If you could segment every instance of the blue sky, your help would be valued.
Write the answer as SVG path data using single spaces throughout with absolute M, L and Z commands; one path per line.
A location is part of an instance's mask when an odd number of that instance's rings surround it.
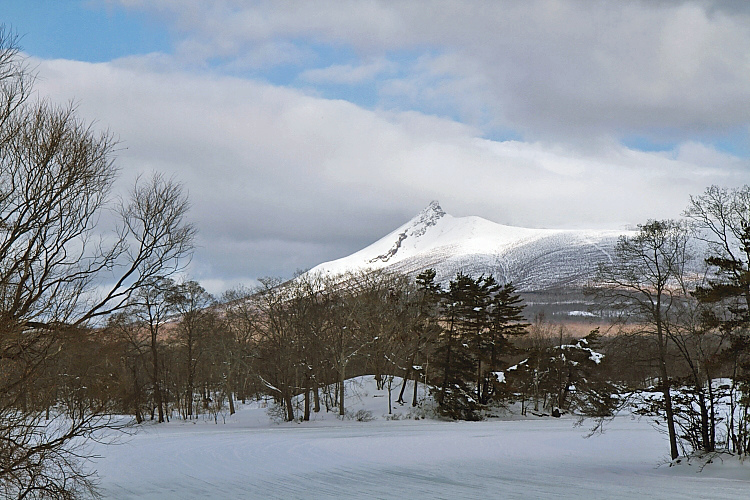
M 21 36 L 21 47 L 30 55 L 44 59 L 68 59 L 95 63 L 105 62 L 124 57 L 153 53 L 174 54 L 173 34 L 168 23 L 159 17 L 112 2 L 107 3 L 88 0 L 8 0 L 4 5 L 3 21 Z M 219 73 L 262 80 L 278 85 L 310 89 L 310 83 L 300 79 L 301 72 L 311 68 L 325 68 L 335 65 L 357 65 L 358 56 L 351 46 L 339 43 L 326 44 L 307 39 L 289 41 L 308 56 L 306 60 L 239 69 L 223 66 L 226 60 L 219 57 L 204 62 Z M 351 83 L 322 82 L 315 85 L 315 92 L 329 99 L 342 99 L 370 108 L 385 105 L 395 106 L 400 104 L 396 98 L 391 103 L 378 94 L 378 81 L 370 80 Z M 386 76 L 399 76 L 401 67 L 414 63 L 423 52 L 414 50 L 393 50 L 387 52 L 387 58 L 395 63 Z M 457 119 L 461 119 L 450 106 L 437 105 L 428 111 Z M 517 136 L 502 130 L 501 136 Z
M 166 25 L 157 19 L 136 11 L 126 9 L 116 4 L 103 4 L 86 0 L 6 0 L 1 8 L 3 22 L 12 27 L 16 33 L 22 36 L 21 45 L 29 54 L 46 59 L 61 58 L 92 62 L 103 62 L 129 55 L 171 51 L 171 38 Z
M 723 0 L 605 1 L 593 3 L 581 0 L 372 2 L 363 0 L 275 1 L 133 0 L 39 1 L 6 0 L 0 8 L 0 20 L 22 36 L 20 44 L 38 70 L 38 94 L 54 101 L 75 102 L 82 118 L 115 134 L 123 144 L 117 158 L 125 183 L 140 173 L 158 170 L 177 176 L 190 192 L 202 240 L 193 265 L 194 275 L 217 288 L 266 275 L 281 276 L 357 250 L 398 226 L 435 198 L 449 214 L 482 216 L 498 222 L 535 227 L 624 227 L 652 218 L 679 217 L 689 198 L 711 184 L 734 186 L 750 182 L 750 5 Z

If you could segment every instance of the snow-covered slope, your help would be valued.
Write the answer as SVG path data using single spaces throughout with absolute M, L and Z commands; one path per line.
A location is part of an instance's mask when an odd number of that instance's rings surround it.
M 321 264 L 312 269 L 311 273 L 337 274 L 366 269 L 388 269 L 414 274 L 428 268 L 436 269 L 438 282 L 447 282 L 459 271 L 473 275 L 493 273 L 500 282 L 513 281 L 521 291 L 545 290 L 583 285 L 592 278 L 599 262 L 607 261 L 619 235 L 629 234 L 623 231 L 563 230 L 521 228 L 497 224 L 479 217 L 454 217 L 445 213 L 437 202 L 433 201 L 430 205 L 401 227 L 365 248 L 347 257 Z

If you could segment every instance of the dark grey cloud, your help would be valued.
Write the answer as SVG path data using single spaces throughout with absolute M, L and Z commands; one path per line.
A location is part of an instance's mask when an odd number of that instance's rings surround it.
M 183 36 L 177 50 L 180 57 L 195 60 L 217 57 L 236 62 L 252 52 L 293 40 L 351 46 L 365 57 L 383 57 L 392 51 L 425 51 L 416 63 L 403 68 L 403 75 L 382 85 L 384 103 L 400 94 L 422 109 L 437 109 L 451 101 L 463 118 L 522 132 L 526 137 L 585 141 L 593 135 L 661 134 L 675 140 L 712 137 L 738 127 L 747 127 L 750 114 L 750 62 L 746 56 L 750 40 L 750 12 L 746 2 L 702 1 L 625 1 L 544 0 L 514 1 L 370 2 L 350 0 L 311 2 L 267 2 L 129 1 L 125 3 L 157 12 L 171 20 Z

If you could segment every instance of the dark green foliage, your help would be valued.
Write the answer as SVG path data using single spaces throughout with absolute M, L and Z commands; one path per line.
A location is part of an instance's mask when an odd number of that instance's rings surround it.
M 449 284 L 449 288 L 441 294 L 441 314 L 445 328 L 439 340 L 435 354 L 437 359 L 435 363 L 439 377 L 436 386 L 436 399 L 443 414 L 452 418 L 475 419 L 479 417 L 478 411 L 490 403 L 496 392 L 496 379 L 494 372 L 499 369 L 501 358 L 513 351 L 508 337 L 524 334 L 527 325 L 523 322 L 523 305 L 512 284 L 500 286 L 492 275 L 475 278 L 459 273 Z
M 523 310 L 525 306 L 513 283 L 508 283 L 499 288 L 491 300 L 489 312 L 489 327 L 483 336 L 482 349 L 480 353 L 487 366 L 481 379 L 482 389 L 481 398 L 484 403 L 488 403 L 493 400 L 500 390 L 505 389 L 498 386 L 495 372 L 500 369 L 504 357 L 517 353 L 518 349 L 513 344 L 513 338 L 526 334 L 529 324 L 525 321 Z
M 557 358 L 558 380 L 564 380 L 563 384 L 558 384 L 558 407 L 564 410 L 575 408 L 579 414 L 594 417 L 611 416 L 619 403 L 615 396 L 619 391 L 607 378 L 606 357 L 599 353 L 600 341 L 599 327 L 580 340 L 574 344 L 561 346 Z

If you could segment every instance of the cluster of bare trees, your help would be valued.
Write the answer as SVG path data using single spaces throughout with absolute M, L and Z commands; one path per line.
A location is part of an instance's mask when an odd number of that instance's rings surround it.
M 65 374 L 54 395 L 39 402 L 39 409 L 47 413 L 65 407 L 60 401 L 73 397 L 85 407 L 106 409 L 108 413 L 131 413 L 139 423 L 148 418 L 162 422 L 174 417 L 189 419 L 205 413 L 217 418 L 223 411 L 234 413 L 234 399 L 269 396 L 283 409 L 285 420 L 306 419 L 323 408 L 345 415 L 345 383 L 349 377 L 370 373 L 384 384 L 398 375 L 417 381 L 423 372 L 415 364 L 422 362 L 438 331 L 424 323 L 437 320 L 422 309 L 420 290 L 404 276 L 380 273 L 362 273 L 333 277 L 304 275 L 285 283 L 272 279 L 262 279 L 259 288 L 230 290 L 218 302 L 194 281 L 177 282 L 165 277 L 145 283 L 105 324 L 83 335 L 72 335 L 60 346 L 63 353 L 72 353 L 54 360 L 47 359 L 49 378 Z M 406 403 L 405 383 L 397 401 Z M 411 403 L 416 405 L 416 388 Z M 298 396 L 305 402 L 299 409 Z
M 412 340 L 417 319 L 417 289 L 402 276 L 382 273 L 358 273 L 335 277 L 303 275 L 283 286 L 272 280 L 264 280 L 260 291 L 245 301 L 243 307 L 251 303 L 256 313 L 256 337 L 258 350 L 252 367 L 267 391 L 283 403 L 288 421 L 295 418 L 292 396 L 303 394 L 302 419 L 309 419 L 311 411 L 320 411 L 322 399 L 327 411 L 336 408 L 340 415 L 345 415 L 345 380 L 366 373 L 374 374 L 379 381 L 397 375 L 419 377 L 412 367 L 420 346 Z M 234 305 L 228 304 L 230 312 Z
M 59 367 L 74 362 L 74 352 L 63 347 L 81 341 L 92 332 L 91 327 L 129 303 L 153 282 L 178 270 L 189 256 L 194 230 L 185 220 L 188 203 L 179 185 L 160 176 L 139 180 L 128 197 L 113 200 L 110 194 L 117 172 L 111 158 L 114 142 L 109 134 L 98 134 L 77 117 L 72 106 L 62 107 L 31 99 L 33 78 L 19 54 L 15 36 L 0 26 L 0 495 L 6 498 L 66 498 L 92 491 L 92 486 L 71 445 L 76 438 L 88 436 L 104 423 L 98 418 L 107 410 L 77 396 L 86 388 Z M 67 404 L 67 418 L 44 424 L 45 419 L 57 416 L 49 407 L 60 400 Z M 58 392 L 64 384 L 72 390 Z M 108 228 L 101 221 L 113 221 Z M 96 383 L 106 385 L 106 378 Z
M 204 382 L 203 393 L 216 376 L 213 372 L 209 373 L 205 366 L 218 361 L 207 356 L 217 354 L 213 344 L 221 342 L 221 331 L 211 307 L 215 301 L 198 283 L 191 281 L 177 283 L 167 278 L 162 278 L 141 289 L 121 311 L 110 317 L 106 328 L 101 331 L 98 340 L 111 346 L 113 356 L 112 365 L 120 368 L 111 376 L 117 381 L 118 389 L 115 396 L 108 394 L 102 396 L 112 398 L 112 404 L 122 413 L 132 413 L 139 424 L 147 414 L 163 423 L 173 410 L 185 418 L 194 416 L 194 397 L 199 381 Z M 206 395 L 204 401 L 211 398 Z
M 671 457 L 676 458 L 681 452 L 726 450 L 746 456 L 750 442 L 750 399 L 748 395 L 750 375 L 750 343 L 748 333 L 750 316 L 750 186 L 731 190 L 711 186 L 700 196 L 692 197 L 683 221 L 651 221 L 641 226 L 635 236 L 620 238 L 612 262 L 600 268 L 595 291 L 600 306 L 619 311 L 623 326 L 613 343 L 633 353 L 632 364 L 627 372 L 620 371 L 619 380 L 628 383 L 635 397 L 637 411 L 663 419 L 669 439 Z M 633 377 L 639 371 L 642 377 Z
M 285 283 L 264 278 L 258 288 L 230 290 L 218 302 L 195 281 L 176 282 L 163 276 L 145 283 L 101 326 L 79 329 L 57 340 L 61 355 L 44 359 L 46 370 L 40 372 L 39 385 L 44 388 L 50 378 L 58 380 L 53 393 L 43 397 L 41 391 L 32 391 L 38 400 L 33 405 L 46 416 L 58 410 L 72 412 L 66 402 L 74 399 L 78 405 L 101 413 L 132 414 L 138 423 L 148 418 L 162 422 L 171 418 L 193 418 L 201 414 L 234 413 L 234 400 L 270 395 L 284 411 L 285 420 L 306 419 L 322 408 L 345 415 L 344 380 L 369 372 L 383 381 L 398 375 L 417 379 L 421 373 L 413 368 L 426 350 L 428 329 L 419 326 L 419 290 L 403 276 L 375 273 L 363 273 L 335 277 L 303 276 Z M 304 395 L 304 408 L 298 409 L 294 397 Z M 398 399 L 405 402 L 403 390 Z
M 234 400 L 265 396 L 274 400 L 286 420 L 309 420 L 313 412 L 333 411 L 346 416 L 346 379 L 365 374 L 373 374 L 382 388 L 389 388 L 389 404 L 417 404 L 417 384 L 434 386 L 439 412 L 455 418 L 478 418 L 478 411 L 493 402 L 508 400 L 509 390 L 499 390 L 495 373 L 521 352 L 512 346 L 512 339 L 527 332 L 520 298 L 511 285 L 500 285 L 491 277 L 473 278 L 459 274 L 446 290 L 434 281 L 435 271 L 426 271 L 413 280 L 394 273 L 364 272 L 333 277 L 305 274 L 287 282 L 265 278 L 255 290 L 240 289 L 227 292 L 218 303 L 195 282 L 176 283 L 166 277 L 143 286 L 95 335 L 75 346 L 77 365 L 64 368 L 79 385 L 65 389 L 64 394 L 73 392 L 89 407 L 107 408 L 114 413 L 131 413 L 139 423 L 148 418 L 161 422 L 171 418 L 192 418 L 202 414 L 234 413 Z M 396 376 L 402 379 L 401 387 L 393 387 Z M 412 381 L 410 394 L 406 394 L 407 381 Z

